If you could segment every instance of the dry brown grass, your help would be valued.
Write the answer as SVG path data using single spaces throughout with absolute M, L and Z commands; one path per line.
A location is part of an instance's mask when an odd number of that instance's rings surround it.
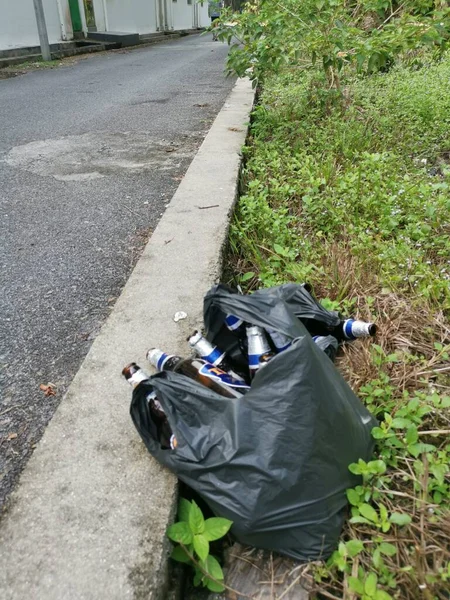
M 450 395 L 450 364 L 443 351 L 436 348 L 435 343 L 450 345 L 450 329 L 447 318 L 440 309 L 411 294 L 400 294 L 382 288 L 379 283 L 376 262 L 369 256 L 356 258 L 344 243 L 334 243 L 324 250 L 321 266 L 326 274 L 325 278 L 313 285 L 318 298 L 326 297 L 341 301 L 347 298 L 355 299 L 357 316 L 365 320 L 375 319 L 378 327 L 376 340 L 360 340 L 343 348 L 336 364 L 355 392 L 365 397 L 360 388 L 380 377 L 380 371 L 389 378 L 389 385 L 393 388 L 390 405 L 385 407 L 392 417 L 405 405 L 405 392 L 411 399 L 416 393 Z M 384 568 L 395 576 L 397 587 L 389 593 L 399 600 L 448 600 L 450 596 L 450 578 L 446 581 L 439 576 L 450 560 L 450 505 L 434 503 L 429 490 L 430 467 L 425 453 L 416 458 L 399 454 L 397 467 L 390 465 L 387 474 L 388 486 L 377 491 L 389 513 L 399 512 L 411 515 L 412 523 L 402 527 L 393 527 L 387 534 L 363 524 L 346 524 L 342 540 L 361 539 L 369 551 L 360 553 L 353 563 L 351 575 L 356 576 L 360 566 L 367 573 L 373 570 L 373 548 L 383 540 L 397 546 L 397 554 L 391 557 L 383 556 Z M 450 439 L 450 408 L 437 408 L 424 417 L 420 426 L 420 441 L 444 450 Z M 353 600 L 360 597 L 349 589 L 347 576 L 335 575 L 315 586 L 310 572 L 309 584 L 314 588 L 310 597 Z M 229 256 L 230 272 L 241 273 L 258 269 L 243 257 Z M 397 360 L 389 360 L 380 365 L 374 359 L 374 341 L 382 350 L 379 356 L 396 354 Z M 419 476 L 413 464 L 419 459 L 425 467 Z M 374 407 L 378 418 L 383 418 L 384 406 L 380 405 Z M 260 285 L 256 278 L 250 282 L 250 290 Z M 367 299 L 370 295 L 374 300 L 368 305 Z

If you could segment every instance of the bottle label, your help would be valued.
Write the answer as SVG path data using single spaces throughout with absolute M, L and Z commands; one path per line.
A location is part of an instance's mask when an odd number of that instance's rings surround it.
M 217 348 L 213 348 L 213 350 L 208 355 L 204 354 L 201 355 L 201 358 L 206 361 L 216 366 L 217 365 L 221 363 L 224 358 L 225 354 L 220 352 Z
M 163 352 L 161 352 L 161 354 L 158 358 L 157 362 L 156 367 L 159 371 L 162 371 L 164 369 L 164 365 L 165 363 L 168 359 L 173 357 L 175 355 L 169 355 Z
M 249 368 L 252 370 L 256 370 L 260 367 L 260 363 L 259 361 L 260 357 L 264 354 L 249 354 L 248 356 L 248 360 Z
M 271 353 L 271 349 L 263 330 L 257 326 L 247 326 L 248 348 L 248 363 L 251 371 L 257 370 L 260 366 L 260 356 Z
M 199 374 L 207 377 L 213 380 L 224 384 L 229 387 L 236 389 L 243 389 L 247 390 L 251 387 L 242 380 L 238 380 L 234 379 L 231 375 L 220 369 L 211 364 L 203 364 L 199 370 Z
M 243 320 L 233 315 L 229 314 L 230 315 L 226 315 L 225 320 L 226 325 L 229 330 L 234 331 L 238 329 L 243 323 Z
M 353 333 L 353 328 L 354 320 L 350 319 L 349 319 L 344 322 L 343 328 L 344 334 L 347 339 L 354 340 L 356 339 L 356 337 Z
M 281 352 L 285 350 L 292 344 L 292 340 L 286 336 L 276 331 L 268 330 L 268 332 L 277 350 L 277 352 Z

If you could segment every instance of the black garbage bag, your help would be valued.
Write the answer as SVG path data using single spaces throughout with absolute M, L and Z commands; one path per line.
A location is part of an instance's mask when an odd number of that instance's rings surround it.
M 221 284 L 213 287 L 206 295 L 204 301 L 204 319 L 207 339 L 228 353 L 227 354 L 241 370 L 247 368 L 247 355 L 244 348 L 246 340 L 241 338 L 243 330 L 231 331 L 225 326 L 225 315 L 230 314 L 240 317 L 245 321 L 259 325 L 266 329 L 274 329 L 293 339 L 304 333 L 304 329 L 295 327 L 299 319 L 311 335 L 326 336 L 333 334 L 335 329 L 341 322 L 341 318 L 337 312 L 327 310 L 316 300 L 308 288 L 303 285 L 295 284 L 286 284 L 276 287 L 258 290 L 248 296 L 239 294 L 227 286 Z M 285 314 L 286 308 L 289 312 L 289 320 Z
M 360 458 L 368 460 L 372 452 L 371 429 L 377 423 L 354 394 L 328 357 L 317 347 L 288 302 L 273 294 L 240 296 L 216 287 L 205 297 L 205 321 L 209 334 L 214 328 L 213 320 L 230 312 L 254 324 L 283 333 L 293 339 L 292 345 L 257 372 L 249 392 L 239 400 L 224 398 L 198 383 L 176 373 L 166 372 L 157 374 L 141 385 L 156 391 L 178 443 L 176 450 L 163 450 L 151 434 L 152 428 L 147 403 L 143 394 L 133 393 L 131 415 L 137 429 L 151 454 L 197 492 L 217 515 L 233 520 L 232 534 L 242 543 L 273 550 L 300 560 L 327 558 L 336 547 L 346 513 L 347 504 L 345 490 L 358 484 L 359 479 L 348 471 L 348 465 Z M 214 341 L 222 328 L 220 322 Z

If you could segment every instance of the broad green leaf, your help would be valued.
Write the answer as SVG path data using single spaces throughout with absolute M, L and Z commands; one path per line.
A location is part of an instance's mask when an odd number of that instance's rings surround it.
M 357 463 L 353 463 L 348 466 L 348 470 L 353 474 L 354 474 L 358 475 L 361 474 L 361 465 L 360 465 Z
M 251 279 L 255 276 L 255 273 L 253 272 L 246 272 L 245 275 L 244 273 L 240 279 L 241 282 L 245 282 Z
M 408 419 L 400 417 L 398 417 L 393 419 L 391 426 L 394 428 L 398 429 L 402 429 L 409 428 L 412 424 L 412 422 Z
M 214 581 L 209 578 L 205 578 L 205 582 L 206 586 L 210 591 L 215 592 L 221 592 L 225 590 L 225 586 Z
M 385 390 L 382 388 L 376 388 L 373 392 L 373 396 L 378 397 L 379 397 L 385 394 Z
M 388 521 L 384 521 L 381 526 L 381 529 L 383 533 L 387 533 L 390 529 L 391 527 L 391 523 Z
M 285 248 L 275 243 L 273 246 L 274 250 L 278 255 L 286 257 L 289 256 L 289 251 Z
M 346 492 L 349 503 L 354 506 L 358 506 L 360 502 L 360 497 L 358 493 L 353 489 L 348 489 Z
M 378 522 L 378 515 L 376 511 L 373 507 L 368 504 L 362 504 L 357 508 L 359 508 L 360 514 L 371 522 L 376 523 Z
M 414 411 L 416 411 L 420 404 L 420 402 L 419 398 L 415 397 L 408 402 L 408 403 L 407 407 L 409 412 Z
M 189 525 L 191 530 L 193 534 L 200 534 L 204 532 L 205 524 L 204 518 L 202 513 L 195 501 L 192 501 L 190 510 L 189 515 Z
M 374 427 L 371 432 L 372 437 L 375 439 L 383 439 L 385 436 L 386 438 L 386 433 L 382 428 L 378 427 Z
M 397 549 L 396 546 L 390 543 L 386 542 L 382 542 L 379 546 L 379 549 L 381 553 L 387 556 L 393 556 L 397 553 Z
M 374 461 L 370 461 L 368 464 L 368 468 L 373 472 L 379 474 L 383 474 L 386 470 L 386 465 L 384 461 L 380 460 L 376 460 Z
M 202 563 L 202 567 L 215 579 L 219 580 L 223 580 L 224 578 L 223 572 L 221 567 L 217 559 L 213 555 L 208 555 L 206 562 Z
M 180 546 L 176 546 L 173 550 L 170 556 L 173 560 L 184 563 L 189 563 L 190 559 L 183 548 Z
M 223 537 L 229 530 L 232 524 L 232 521 L 222 518 L 216 517 L 207 519 L 205 522 L 204 535 L 208 541 L 212 541 L 217 540 Z
M 435 450 L 435 446 L 433 445 L 419 442 L 417 443 L 408 445 L 408 450 L 412 456 L 413 456 L 417 458 L 420 454 L 429 452 L 433 452 Z
M 178 520 L 188 522 L 189 520 L 189 516 L 191 508 L 191 502 L 183 498 L 180 498 L 178 508 Z
M 371 598 L 373 598 L 377 589 L 377 577 L 375 573 L 369 573 L 365 581 L 364 588 L 364 592 Z
M 377 568 L 375 569 L 379 569 L 381 568 L 383 564 L 383 560 L 379 549 L 376 549 L 373 553 L 372 557 L 373 565 Z
M 392 596 L 386 592 L 382 590 L 377 590 L 375 593 L 374 600 L 393 600 Z
M 386 362 L 399 362 L 399 360 L 397 354 L 393 353 L 386 356 Z
M 348 554 L 350 557 L 354 557 L 361 552 L 364 548 L 364 544 L 359 540 L 351 540 L 345 543 Z
M 363 517 L 359 516 L 355 516 L 350 519 L 350 523 L 360 523 L 369 524 L 370 522 L 369 520 Z
M 193 540 L 194 549 L 201 561 L 205 561 L 209 553 L 209 543 L 205 536 L 201 534 L 197 535 L 194 535 Z
M 357 593 L 362 595 L 364 592 L 364 586 L 363 582 L 355 577 L 350 576 L 348 579 L 349 588 L 353 591 Z
M 167 530 L 167 535 L 172 541 L 186 545 L 192 543 L 192 533 L 189 526 L 186 522 L 179 522 L 170 526 Z
M 412 520 L 410 516 L 406 514 L 395 512 L 391 514 L 389 519 L 391 523 L 401 526 L 409 524 Z
M 442 464 L 438 465 L 431 465 L 430 470 L 433 475 L 436 479 L 438 481 L 439 485 L 443 485 L 446 474 L 449 469 L 450 468 L 446 465 Z
M 406 442 L 408 445 L 417 443 L 418 437 L 418 433 L 417 428 L 416 426 L 412 426 L 410 427 L 409 427 L 406 433 L 405 438 Z

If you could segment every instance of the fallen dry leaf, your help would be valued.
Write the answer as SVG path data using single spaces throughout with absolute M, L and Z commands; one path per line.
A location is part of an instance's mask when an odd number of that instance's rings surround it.
M 8 440 L 12 440 L 17 438 L 18 436 L 18 434 L 16 433 L 10 433 L 7 438 Z
M 51 383 L 46 384 L 48 385 L 42 384 L 40 384 L 39 389 L 44 392 L 45 397 L 51 396 L 55 396 L 56 394 L 56 385 Z
M 229 127 L 228 130 L 235 132 L 242 132 L 243 130 L 236 127 Z
M 200 107 L 202 108 L 204 107 L 208 107 L 209 105 L 208 103 L 200 104 L 198 103 L 193 105 L 196 107 Z

